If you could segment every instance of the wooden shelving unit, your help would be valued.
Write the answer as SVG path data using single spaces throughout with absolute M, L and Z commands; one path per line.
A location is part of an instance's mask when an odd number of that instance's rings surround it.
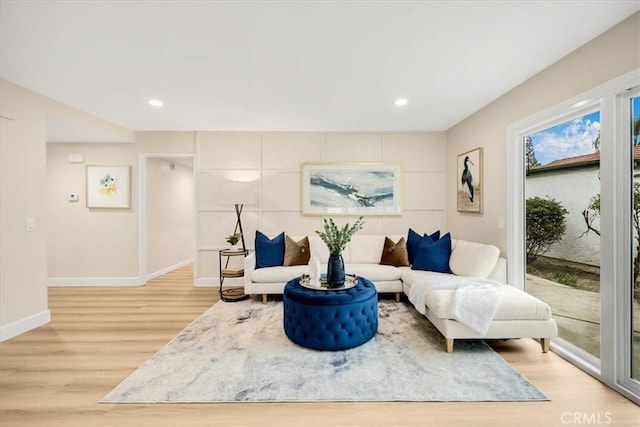
M 244 277 L 244 269 L 234 270 L 228 268 L 231 257 L 241 256 L 244 258 L 250 252 L 247 250 L 232 251 L 227 249 L 219 250 L 219 251 L 219 269 L 220 273 L 219 280 L 220 284 L 219 286 L 220 300 L 227 302 L 234 302 L 243 300 L 250 297 L 244 293 L 244 288 L 238 287 L 223 289 L 224 280 L 227 278 L 239 278 Z

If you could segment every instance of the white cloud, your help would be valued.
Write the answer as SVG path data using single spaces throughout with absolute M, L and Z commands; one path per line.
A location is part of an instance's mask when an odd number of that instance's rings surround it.
M 541 164 L 546 164 L 554 160 L 562 159 L 587 154 L 593 153 L 594 151 L 592 143 L 600 129 L 600 122 L 580 118 L 531 135 L 534 147 L 536 158 Z

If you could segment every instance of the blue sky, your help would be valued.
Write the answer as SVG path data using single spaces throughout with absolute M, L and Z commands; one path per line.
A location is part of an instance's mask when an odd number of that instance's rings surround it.
M 566 122 L 561 124 L 530 135 L 533 143 L 536 158 L 540 164 L 546 164 L 552 161 L 581 155 L 593 153 L 594 151 L 592 143 L 597 134 L 600 129 L 600 112 L 596 111 L 574 120 Z M 632 99 L 633 105 L 633 115 L 634 119 L 640 115 L 640 96 Z
M 592 143 L 597 134 L 600 129 L 600 112 L 598 111 L 586 115 L 578 119 L 572 120 L 530 135 L 534 148 L 536 158 L 540 164 L 545 164 L 558 159 L 562 159 L 592 153 L 594 152 Z

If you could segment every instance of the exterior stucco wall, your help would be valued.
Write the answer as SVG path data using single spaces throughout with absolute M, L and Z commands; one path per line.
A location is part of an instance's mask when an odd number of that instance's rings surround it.
M 554 244 L 545 256 L 592 265 L 599 266 L 600 262 L 600 237 L 594 233 L 584 234 L 586 227 L 583 217 L 582 212 L 588 205 L 593 197 L 600 192 L 599 168 L 595 167 L 577 169 L 568 169 L 557 171 L 527 175 L 525 186 L 525 194 L 526 198 L 538 196 L 552 198 L 560 202 L 568 212 L 566 216 L 566 230 L 561 242 Z M 600 224 L 596 219 L 594 224 L 597 229 Z

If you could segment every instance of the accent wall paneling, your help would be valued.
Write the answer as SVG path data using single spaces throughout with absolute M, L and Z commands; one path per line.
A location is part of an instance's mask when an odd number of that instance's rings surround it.
M 252 132 L 198 132 L 196 138 L 196 148 L 198 155 L 199 170 L 215 169 L 217 170 L 224 169 L 260 169 L 261 160 L 261 154 L 260 150 L 261 138 L 261 134 Z
M 404 171 L 403 189 L 404 188 L 403 194 L 404 198 L 403 203 L 405 210 L 442 210 L 444 207 L 444 174 L 441 172 L 414 172 Z
M 262 136 L 262 168 L 266 170 L 272 169 L 283 170 L 299 170 L 302 163 L 309 162 L 318 162 L 322 161 L 322 144 L 323 134 L 318 132 L 314 133 L 290 132 L 278 132 L 276 133 L 264 133 Z
M 311 235 L 322 226 L 322 216 L 304 216 L 301 211 L 301 165 L 308 162 L 351 163 L 398 163 L 403 169 L 403 214 L 395 216 L 367 216 L 363 234 L 406 234 L 409 227 L 425 231 L 442 229 L 444 222 L 444 134 L 440 132 L 391 133 L 370 132 L 198 132 L 195 137 L 198 161 L 197 179 L 198 265 L 195 274 L 197 286 L 216 286 L 218 282 L 217 250 L 228 246 L 223 239 L 233 231 L 236 219 L 233 207 L 219 204 L 222 185 L 229 181 L 248 181 L 255 184 L 257 204 L 243 207 L 242 219 L 246 247 L 253 250 L 255 231 L 259 230 L 272 237 L 283 231 L 291 235 Z M 339 223 L 352 222 L 356 217 L 338 218 Z
M 351 163 L 366 162 L 382 162 L 382 133 L 327 133 L 324 138 L 323 157 L 322 161 L 327 162 L 346 162 Z
M 266 211 L 291 211 L 300 212 L 301 202 L 301 173 L 298 171 L 264 171 L 262 174 L 261 210 Z
M 383 136 L 382 153 L 382 161 L 392 163 L 401 163 L 405 172 L 413 171 L 418 172 L 444 172 L 445 156 L 445 138 L 444 133 L 438 132 L 426 132 L 424 133 L 385 133 Z
M 365 216 L 364 219 L 365 223 L 362 230 L 358 233 L 365 234 L 372 234 L 376 235 L 383 234 L 388 234 L 385 225 L 387 220 L 393 216 Z M 355 218 L 345 218 L 344 221 L 352 224 Z M 337 223 L 341 224 L 343 223 L 342 218 L 338 218 Z
M 198 243 L 198 248 L 218 248 L 222 249 L 230 246 L 225 240 L 225 237 L 233 233 L 236 222 L 236 216 L 235 211 L 224 212 L 200 211 L 198 215 L 199 230 Z M 250 242 L 252 243 L 255 231 L 258 227 L 258 212 L 245 211 L 243 208 L 242 217 L 243 230 L 245 234 L 245 243 L 249 246 L 254 246 Z
M 322 221 L 320 217 L 304 216 L 297 212 L 263 212 L 262 217 L 262 224 L 259 230 L 271 238 L 284 231 L 288 234 L 295 236 L 310 235 L 315 234 L 313 230 L 319 230 L 322 226 Z M 250 247 L 254 247 L 253 240 Z
M 197 195 L 197 207 L 199 211 L 227 211 L 234 212 L 234 205 L 220 204 L 223 194 L 222 189 L 224 183 L 237 180 L 252 182 L 252 184 L 257 197 L 259 193 L 260 172 L 256 170 L 223 170 L 202 170 L 198 172 L 197 177 L 198 182 Z M 257 210 L 257 205 L 245 206 L 243 210 Z

